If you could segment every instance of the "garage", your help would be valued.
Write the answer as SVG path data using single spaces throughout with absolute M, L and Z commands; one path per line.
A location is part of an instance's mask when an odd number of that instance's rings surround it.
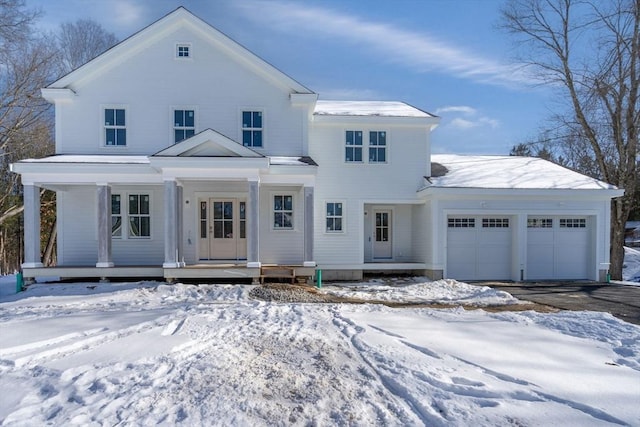
M 588 217 L 558 216 L 529 216 L 527 220 L 527 247 L 526 280 L 573 279 L 571 280 L 586 279 L 590 277 L 588 270 L 590 255 L 590 229 Z
M 447 277 L 463 280 L 512 280 L 512 221 L 510 217 L 504 216 L 448 216 L 447 221 Z

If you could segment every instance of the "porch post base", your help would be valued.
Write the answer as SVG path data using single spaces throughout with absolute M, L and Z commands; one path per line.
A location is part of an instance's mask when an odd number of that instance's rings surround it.
M 114 263 L 112 262 L 98 262 L 97 264 L 96 262 L 96 267 L 99 268 L 107 268 L 114 267 Z
M 246 266 L 248 267 L 246 268 L 261 268 L 261 262 L 247 262 Z
M 304 261 L 303 263 L 303 267 L 308 267 L 313 268 L 317 266 L 317 263 L 314 261 Z
M 166 262 L 161 266 L 164 268 L 180 268 L 180 263 L 176 262 Z
M 23 268 L 39 268 L 43 267 L 43 264 L 38 262 L 35 263 L 29 262 L 21 264 L 22 269 Z

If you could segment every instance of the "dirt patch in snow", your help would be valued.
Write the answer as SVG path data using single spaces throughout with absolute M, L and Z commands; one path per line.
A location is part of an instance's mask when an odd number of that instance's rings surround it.
M 536 303 L 524 304 L 480 305 L 450 303 L 452 304 L 437 303 L 385 301 L 381 300 L 352 298 L 320 293 L 314 287 L 305 285 L 268 283 L 256 287 L 249 292 L 250 297 L 259 300 L 273 302 L 300 303 L 339 303 L 362 304 L 380 304 L 394 308 L 424 308 L 447 309 L 461 307 L 467 310 L 472 310 L 481 309 L 491 312 L 516 311 L 533 311 L 546 313 L 560 311 L 556 308 Z

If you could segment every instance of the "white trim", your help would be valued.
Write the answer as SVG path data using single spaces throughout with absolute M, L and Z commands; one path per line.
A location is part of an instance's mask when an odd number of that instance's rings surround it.
M 183 61 L 193 60 L 193 47 L 191 42 L 176 42 L 175 45 L 174 52 L 173 56 L 175 60 Z M 179 53 L 179 48 L 180 48 L 185 46 L 188 50 L 188 55 L 186 56 L 180 56 Z M 169 268 L 171 267 L 166 267 Z
M 297 203 L 296 192 L 288 190 L 272 190 L 269 191 L 270 195 L 270 211 L 269 215 L 270 225 L 270 229 L 273 231 L 279 232 L 281 231 L 286 232 L 297 231 L 297 224 L 302 221 L 297 221 L 298 210 L 296 204 Z M 285 197 L 290 196 L 292 199 L 291 219 L 292 225 L 291 227 L 283 227 L 281 228 L 275 227 L 275 196 L 281 196 Z
M 267 133 L 268 126 L 267 125 L 267 115 L 265 112 L 265 106 L 248 106 L 244 107 L 242 106 L 238 108 L 238 122 L 239 132 L 237 137 L 237 141 L 239 145 L 245 148 L 253 150 L 264 150 L 267 145 L 268 138 Z M 262 135 L 262 146 L 244 146 L 243 136 L 243 132 L 245 129 L 243 126 L 243 112 L 252 112 L 250 113 L 258 112 L 261 114 L 262 124 L 262 128 L 246 128 L 249 129 L 253 129 L 254 130 L 261 129 Z
M 108 151 L 112 152 L 116 150 L 119 151 L 124 151 L 130 148 L 130 130 L 129 104 L 101 104 L 99 108 L 100 117 L 99 120 L 100 138 L 97 140 L 100 141 L 100 149 L 103 151 Z M 106 134 L 105 113 L 107 109 L 119 110 L 118 109 L 124 110 L 125 118 L 125 125 L 121 127 L 114 124 L 112 127 L 116 129 L 121 128 L 125 128 L 125 137 L 126 141 L 125 145 L 106 145 Z
M 331 236 L 340 236 L 348 234 L 347 231 L 348 230 L 347 225 L 346 215 L 347 211 L 347 204 L 346 200 L 340 199 L 328 199 L 323 200 L 322 208 L 323 228 L 323 234 Z M 342 214 L 340 217 L 342 221 L 342 229 L 339 231 L 328 231 L 326 226 L 327 214 L 326 208 L 328 203 L 342 203 Z
M 170 132 L 169 140 L 173 146 L 174 145 L 191 138 L 198 134 L 198 107 L 194 105 L 175 105 L 170 107 L 170 115 L 169 120 L 170 128 L 169 132 Z M 190 137 L 187 137 L 177 142 L 175 140 L 175 111 L 193 111 L 194 117 L 194 125 L 193 127 L 194 135 Z M 184 126 L 179 130 L 187 130 L 189 127 Z

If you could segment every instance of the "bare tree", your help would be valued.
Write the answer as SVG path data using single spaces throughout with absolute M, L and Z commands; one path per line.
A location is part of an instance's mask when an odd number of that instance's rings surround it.
M 614 279 L 621 279 L 624 256 L 624 227 L 638 191 L 638 133 L 640 122 L 639 92 L 640 86 L 640 0 L 509 0 L 502 11 L 502 26 L 515 36 L 521 47 L 522 60 L 528 64 L 542 82 L 559 91 L 566 102 L 565 107 L 557 116 L 567 136 L 563 142 L 573 144 L 572 150 L 584 165 L 595 169 L 591 174 L 625 190 L 625 196 L 612 200 L 611 249 L 611 274 Z
M 119 39 L 112 33 L 107 31 L 98 23 L 90 19 L 80 19 L 74 22 L 68 22 L 61 25 L 57 38 L 60 48 L 60 56 L 62 73 L 66 73 L 75 69 L 99 55 L 117 43 Z

